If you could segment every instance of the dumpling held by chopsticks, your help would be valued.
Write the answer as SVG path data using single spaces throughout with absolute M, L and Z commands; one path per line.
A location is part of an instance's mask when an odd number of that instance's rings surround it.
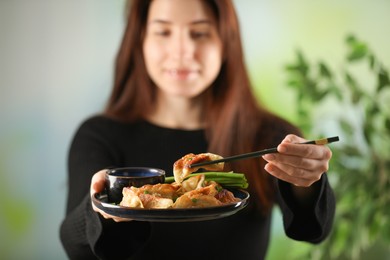
M 191 153 L 184 156 L 175 162 L 173 166 L 173 171 L 175 182 L 179 184 L 183 182 L 184 179 L 192 173 L 197 171 L 198 169 L 202 168 L 209 171 L 223 171 L 224 166 L 224 162 L 213 164 L 207 165 L 200 167 L 189 167 L 193 164 L 208 161 L 218 160 L 224 158 L 222 156 L 211 153 L 207 153 L 195 154 Z

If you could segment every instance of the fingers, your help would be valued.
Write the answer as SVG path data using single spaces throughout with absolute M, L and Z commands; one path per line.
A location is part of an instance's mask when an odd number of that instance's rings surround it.
M 90 191 L 91 196 L 92 196 L 97 193 L 101 193 L 104 190 L 105 186 L 105 181 L 106 169 L 104 169 L 94 174 L 91 180 Z M 111 219 L 116 222 L 121 222 L 132 221 L 131 219 L 123 218 L 122 218 L 108 214 L 98 208 L 92 203 L 92 206 L 93 210 L 101 215 L 106 219 Z
M 322 145 L 304 144 L 299 144 L 301 143 L 306 141 L 306 140 L 295 136 L 289 135 L 281 142 L 277 148 L 279 153 L 284 154 L 293 155 L 307 158 L 318 159 L 330 159 L 332 155 L 331 150 L 326 146 Z
M 331 150 L 326 146 L 322 145 L 304 144 L 299 144 L 306 141 L 306 140 L 295 135 L 287 135 L 277 148 L 279 153 L 264 155 L 262 158 L 268 162 L 265 167 L 265 170 L 275 177 L 290 183 L 296 186 L 308 187 L 319 180 L 324 172 L 328 171 L 329 167 L 329 162 L 332 156 Z
M 91 180 L 90 189 L 90 196 L 92 197 L 94 194 L 102 192 L 104 190 L 105 182 L 105 174 L 106 170 L 102 170 L 94 174 Z M 94 211 L 100 213 L 104 218 L 105 213 L 99 209 L 92 203 L 92 207 Z
M 329 167 L 329 158 L 316 159 L 312 159 L 307 157 L 294 156 L 290 155 L 276 154 L 269 154 L 262 157 L 268 162 L 272 162 L 276 166 L 284 171 L 289 172 L 291 169 L 304 170 L 308 172 L 324 172 L 328 171 Z
M 101 170 L 93 175 L 91 182 L 90 188 L 90 192 L 91 196 L 96 193 L 99 193 L 103 191 L 105 187 L 105 178 L 106 170 Z
M 279 168 L 273 164 L 268 162 L 265 166 L 265 170 L 269 173 L 275 177 L 284 181 L 292 184 L 296 186 L 304 187 L 308 187 L 319 180 L 321 177 L 323 173 L 315 174 L 312 173 L 301 169 L 296 169 L 292 167 L 285 171 Z
M 95 211 L 99 213 L 99 214 L 103 216 L 103 218 L 107 219 L 111 219 L 116 222 L 123 222 L 134 221 L 131 219 L 127 218 L 123 218 L 115 216 L 108 214 L 103 211 L 99 209 L 94 206 L 93 205 L 94 211 Z

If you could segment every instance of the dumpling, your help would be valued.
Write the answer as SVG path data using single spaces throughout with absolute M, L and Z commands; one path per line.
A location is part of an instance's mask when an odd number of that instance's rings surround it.
M 124 187 L 122 191 L 123 197 L 121 202 L 120 203 L 121 206 L 137 208 L 144 208 L 143 204 L 137 193 L 137 190 L 133 189 L 133 187 Z
M 191 153 L 184 156 L 175 162 L 173 166 L 173 170 L 175 182 L 181 184 L 184 179 L 192 173 L 202 168 L 209 171 L 222 171 L 224 167 L 224 162 L 213 164 L 207 165 L 199 167 L 190 168 L 191 165 L 197 163 L 208 161 L 218 160 L 224 158 L 219 155 L 214 154 L 210 153 L 202 153 L 196 155 Z
M 170 208 L 173 204 L 173 200 L 168 198 L 159 197 L 155 195 L 147 194 L 140 194 L 139 197 L 142 202 L 144 208 L 149 209 L 155 208 L 158 209 L 158 208 L 161 209 Z
M 172 207 L 175 208 L 199 208 L 206 207 L 219 206 L 223 203 L 216 198 L 214 197 L 218 194 L 218 190 L 215 184 L 213 184 L 208 186 L 200 188 L 187 192 L 178 198 L 175 202 Z
M 205 176 L 202 174 L 198 174 L 200 175 L 193 176 L 183 181 L 181 185 L 180 192 L 183 193 L 194 190 L 198 188 L 200 188 L 204 186 L 203 183 L 204 185 Z
M 179 186 L 168 184 L 161 184 L 149 185 L 149 184 L 138 188 L 133 186 L 129 187 L 125 187 L 122 192 L 123 196 L 122 200 L 119 205 L 123 206 L 137 208 L 148 208 L 146 209 L 155 208 L 168 208 L 172 206 L 174 201 L 178 196 L 177 191 L 179 188 Z

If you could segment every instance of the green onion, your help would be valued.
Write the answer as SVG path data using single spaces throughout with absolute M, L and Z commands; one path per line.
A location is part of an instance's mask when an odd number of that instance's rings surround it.
M 228 188 L 244 188 L 244 189 L 248 187 L 248 183 L 246 178 L 244 174 L 240 173 L 228 172 L 203 172 L 201 173 L 194 173 L 189 175 L 186 179 L 195 176 L 202 174 L 205 175 L 205 180 L 210 181 L 214 181 L 218 183 L 222 186 Z M 165 178 L 165 183 L 172 183 L 174 182 L 174 178 L 175 177 L 171 176 Z

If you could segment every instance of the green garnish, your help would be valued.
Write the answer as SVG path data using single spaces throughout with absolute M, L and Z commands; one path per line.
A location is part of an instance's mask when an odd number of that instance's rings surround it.
M 226 188 L 242 188 L 246 189 L 248 187 L 248 183 L 246 178 L 244 174 L 240 173 L 230 172 L 204 172 L 200 173 L 194 173 L 189 175 L 186 179 L 201 174 L 205 175 L 205 180 L 208 181 L 214 181 Z M 173 183 L 174 181 L 174 176 L 170 176 L 165 178 L 165 183 Z

